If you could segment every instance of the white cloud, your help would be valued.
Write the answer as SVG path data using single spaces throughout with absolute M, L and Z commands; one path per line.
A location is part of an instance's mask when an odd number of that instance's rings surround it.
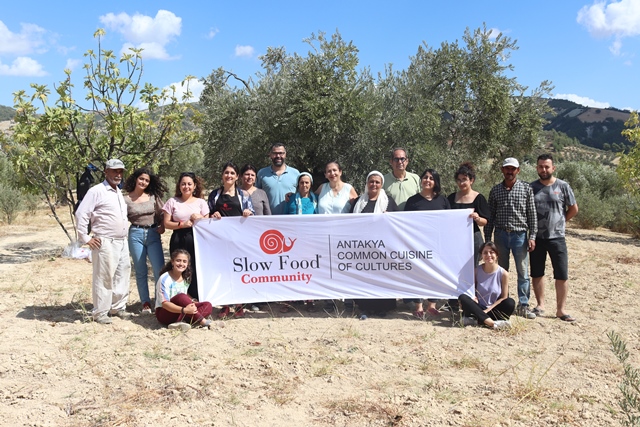
M 69 58 L 66 62 L 65 69 L 73 70 L 77 68 L 82 65 L 82 61 L 79 59 L 73 59 Z
M 253 56 L 255 49 L 251 46 L 248 45 L 246 46 L 237 45 L 235 48 L 235 56 L 238 57 L 249 57 L 249 58 Z
M 211 28 L 208 33 L 206 37 L 206 38 L 211 39 L 215 37 L 219 32 L 219 29 L 215 28 Z
M 620 55 L 622 44 L 622 39 L 640 35 L 640 1 L 636 0 L 623 0 L 617 1 L 605 0 L 596 2 L 592 5 L 583 7 L 578 11 L 577 22 L 586 27 L 590 34 L 595 37 L 602 38 L 614 37 L 615 39 L 609 50 L 616 56 Z
M 29 57 L 18 57 L 9 65 L 0 62 L 0 75 L 17 76 L 23 77 L 25 76 L 34 77 L 44 76 L 48 74 L 43 68 L 41 64 Z
M 46 44 L 44 37 L 46 30 L 34 24 L 21 23 L 21 31 L 18 33 L 11 32 L 4 23 L 0 20 L 0 54 L 24 55 L 36 52 L 40 53 L 46 50 Z
M 609 108 L 610 104 L 606 102 L 602 102 L 596 101 L 590 98 L 581 96 L 574 94 L 556 94 L 552 97 L 558 99 L 563 99 L 571 101 L 577 103 L 581 105 L 590 107 L 595 108 Z
M 177 82 L 169 84 L 161 89 L 166 91 L 167 96 L 175 96 L 178 102 L 195 102 L 199 101 L 200 96 L 204 88 L 204 84 L 202 81 L 195 79 L 191 79 L 188 83 L 188 88 L 191 92 L 191 97 L 185 101 L 183 101 L 183 97 L 187 90 L 187 81 L 183 86 L 182 82 Z M 147 104 L 140 101 L 136 105 L 137 108 L 143 110 L 148 108 Z M 166 99 L 163 105 L 170 103 L 171 99 Z M 174 86 L 173 90 L 171 86 Z
M 194 102 L 198 101 L 202 92 L 204 88 L 204 83 L 199 80 L 193 79 L 188 82 L 188 88 L 191 92 L 191 97 L 184 102 Z M 172 83 L 164 88 L 171 94 L 173 92 L 172 85 L 175 89 L 175 96 L 181 103 L 185 93 L 187 90 L 187 83 L 186 81 L 183 87 L 182 82 L 175 82 L 177 83 Z
M 166 45 L 180 35 L 182 19 L 169 11 L 163 10 L 159 10 L 155 17 L 139 14 L 131 16 L 125 13 L 117 14 L 109 13 L 100 17 L 100 21 L 108 28 L 116 31 L 122 34 L 126 42 L 123 47 L 123 51 L 127 52 L 129 47 L 141 48 L 145 49 L 142 54 L 145 59 L 173 59 L 166 50 Z
M 609 48 L 609 51 L 615 56 L 619 56 L 621 52 L 622 44 L 622 42 L 618 39 L 616 39 Z
M 489 31 L 489 39 L 494 40 L 503 32 L 497 28 L 491 28 Z

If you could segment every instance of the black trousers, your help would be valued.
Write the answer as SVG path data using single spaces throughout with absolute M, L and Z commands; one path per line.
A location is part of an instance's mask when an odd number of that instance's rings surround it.
M 487 313 L 485 313 L 483 308 L 470 297 L 465 294 L 459 296 L 459 300 L 463 311 L 463 316 L 467 317 L 471 317 L 471 315 L 477 319 L 479 324 L 484 324 L 484 321 L 488 318 L 495 320 L 507 320 L 513 313 L 515 309 L 515 301 L 511 298 L 507 298 L 500 303 Z
M 180 229 L 177 229 L 173 231 L 170 241 L 170 254 L 177 249 L 184 249 L 190 254 L 190 264 L 192 273 L 190 285 L 188 289 L 188 294 L 199 301 L 198 289 L 197 284 L 196 263 L 193 232 L 192 228 L 184 228 Z

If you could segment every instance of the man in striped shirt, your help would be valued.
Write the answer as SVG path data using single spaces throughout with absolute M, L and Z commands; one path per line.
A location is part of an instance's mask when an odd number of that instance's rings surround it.
M 517 283 L 518 296 L 519 300 L 517 314 L 528 319 L 535 319 L 536 315 L 529 310 L 530 280 L 528 271 L 529 267 L 529 258 L 528 253 L 534 250 L 537 231 L 537 216 L 533 192 L 529 184 L 516 178 L 520 171 L 518 159 L 508 158 L 503 161 L 501 170 L 504 177 L 503 181 L 492 188 L 488 202 L 490 210 L 490 217 L 484 229 L 485 241 L 494 241 L 499 251 L 499 265 L 509 271 L 509 254 L 513 253 L 518 278 Z M 490 238 L 494 232 L 494 239 Z

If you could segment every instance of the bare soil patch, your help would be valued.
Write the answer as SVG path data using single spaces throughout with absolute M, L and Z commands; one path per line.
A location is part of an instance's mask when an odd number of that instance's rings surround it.
M 132 321 L 114 320 L 114 325 L 104 326 L 87 321 L 85 314 L 91 307 L 91 266 L 88 262 L 59 258 L 67 238 L 43 210 L 36 217 L 19 218 L 16 225 L 0 227 L 0 271 L 3 277 L 0 310 L 0 424 L 38 426 L 175 426 L 261 425 L 350 426 L 549 426 L 621 426 L 618 403 L 622 370 L 610 350 L 606 332 L 615 329 L 627 342 L 633 366 L 640 366 L 640 319 L 638 308 L 640 244 L 629 236 L 603 231 L 569 230 L 568 243 L 570 254 L 570 279 L 569 312 L 579 319 L 573 325 L 554 318 L 555 298 L 549 265 L 547 277 L 548 301 L 546 316 L 530 321 L 512 317 L 514 329 L 499 333 L 483 328 L 454 326 L 448 317 L 432 321 L 413 320 L 409 304 L 385 318 L 358 320 L 358 316 L 341 311 L 309 314 L 301 308 L 282 315 L 275 306 L 241 320 L 217 322 L 214 330 L 193 330 L 183 334 L 160 327 L 153 316 L 136 316 Z M 138 296 L 132 281 L 130 310 L 139 311 Z M 511 273 L 511 293 L 516 295 L 515 272 Z

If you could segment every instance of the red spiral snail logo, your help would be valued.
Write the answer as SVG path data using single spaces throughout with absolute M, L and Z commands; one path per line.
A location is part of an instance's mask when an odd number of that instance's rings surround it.
M 270 255 L 275 254 L 279 254 L 291 250 L 296 239 L 292 239 L 288 238 L 289 242 L 288 246 L 285 242 L 285 238 L 283 234 L 277 230 L 272 229 L 266 231 L 261 235 L 260 240 L 260 247 L 265 253 Z

